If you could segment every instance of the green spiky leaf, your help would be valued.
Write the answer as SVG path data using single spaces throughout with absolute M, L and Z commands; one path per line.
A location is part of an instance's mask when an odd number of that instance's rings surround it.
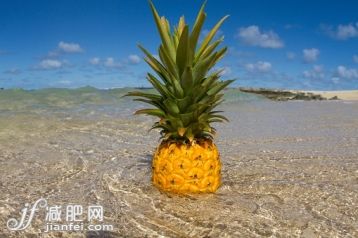
M 150 2 L 150 6 L 158 32 L 159 32 L 161 42 L 158 48 L 159 59 L 155 57 L 139 44 L 139 47 L 145 55 L 145 60 L 158 77 L 148 72 L 147 78 L 150 83 L 155 89 L 156 93 L 149 93 L 137 91 L 127 93 L 126 96 L 130 96 L 135 97 L 134 101 L 139 101 L 150 105 L 154 108 L 143 109 L 139 110 L 134 114 L 144 114 L 159 117 L 159 121 L 155 122 L 151 129 L 159 129 L 163 139 L 171 139 L 187 141 L 191 141 L 201 138 L 213 138 L 216 131 L 211 125 L 211 123 L 228 121 L 226 117 L 222 115 L 222 112 L 214 109 L 223 102 L 223 91 L 233 80 L 221 81 L 220 78 L 222 70 L 213 70 L 213 67 L 223 58 L 227 51 L 226 47 L 218 50 L 219 45 L 223 42 L 224 37 L 214 40 L 219 29 L 227 17 L 222 18 L 209 32 L 199 44 L 199 40 L 206 16 L 204 9 L 205 3 L 201 6 L 192 29 L 186 22 L 184 17 L 180 17 L 179 23 L 175 26 L 171 26 L 166 18 L 160 17 L 152 2 Z

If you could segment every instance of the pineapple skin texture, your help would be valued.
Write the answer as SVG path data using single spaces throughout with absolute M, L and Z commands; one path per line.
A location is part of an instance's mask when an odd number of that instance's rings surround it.
M 221 165 L 219 152 L 215 144 L 209 139 L 205 139 L 188 145 L 177 142 L 167 142 L 163 141 L 156 150 L 152 163 L 153 174 L 152 179 L 153 184 L 160 189 L 167 192 L 171 192 L 180 194 L 197 193 L 212 193 L 217 190 L 221 183 Z

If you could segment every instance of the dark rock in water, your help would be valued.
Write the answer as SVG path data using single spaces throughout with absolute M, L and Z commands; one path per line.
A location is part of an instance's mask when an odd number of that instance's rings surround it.
M 327 98 L 320 96 L 322 95 L 312 93 L 308 93 L 296 91 L 288 91 L 271 89 L 259 88 L 260 89 L 248 88 L 240 88 L 239 87 L 240 91 L 250 93 L 259 94 L 264 96 L 269 99 L 276 101 L 300 100 L 306 100 L 304 101 L 315 100 L 327 100 Z
M 328 100 L 338 100 L 340 99 L 336 96 L 332 97 Z

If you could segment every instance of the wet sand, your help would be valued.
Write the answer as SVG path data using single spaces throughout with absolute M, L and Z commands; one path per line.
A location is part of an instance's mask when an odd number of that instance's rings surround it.
M 0 115 L 0 237 L 39 237 L 43 228 L 44 216 L 37 216 L 26 231 L 10 232 L 6 227 L 6 221 L 12 217 L 18 218 L 25 203 L 32 203 L 41 197 L 45 197 L 50 205 L 83 204 L 81 205 L 99 204 L 104 206 L 105 216 L 103 223 L 114 225 L 114 232 L 82 232 L 47 233 L 44 237 L 243 237 L 358 237 L 358 103 L 349 101 L 295 102 L 275 102 L 264 100 L 249 101 L 229 102 L 222 106 L 231 122 L 227 124 L 217 125 L 218 133 L 216 143 L 221 153 L 223 168 L 223 184 L 216 194 L 183 196 L 162 193 L 151 185 L 151 157 L 159 138 L 157 131 L 147 132 L 153 121 L 147 117 L 135 117 L 130 114 L 139 104 L 130 105 L 126 102 L 117 105 L 83 106 L 69 110 L 60 105 L 54 107 L 10 110 L 2 109 Z

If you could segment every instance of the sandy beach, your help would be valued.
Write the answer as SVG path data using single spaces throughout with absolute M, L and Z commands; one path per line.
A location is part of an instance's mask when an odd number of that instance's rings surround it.
M 343 90 L 341 91 L 304 91 L 306 92 L 315 93 L 313 94 L 318 94 L 326 98 L 332 98 L 336 96 L 337 97 L 342 100 L 358 100 L 358 90 Z
M 121 97 L 123 91 L 87 89 L 78 90 L 55 90 L 27 92 L 13 90 L 0 92 L 0 171 L 1 175 L 0 198 L 0 237 L 38 237 L 44 229 L 44 213 L 37 214 L 28 230 L 12 232 L 6 228 L 6 221 L 13 217 L 18 218 L 25 203 L 33 203 L 42 196 L 51 205 L 83 204 L 101 204 L 104 208 L 104 223 L 113 225 L 115 230 L 106 232 L 49 232 L 44 237 L 92 237 L 184 237 L 358 237 L 358 149 L 358 103 L 354 101 L 300 101 L 278 102 L 234 91 L 229 92 L 228 100 L 222 107 L 231 123 L 217 125 L 218 134 L 215 140 L 220 152 L 223 165 L 223 183 L 216 194 L 183 196 L 162 193 L 151 185 L 151 159 L 159 138 L 157 131 L 147 132 L 154 120 L 144 116 L 132 116 L 133 111 L 143 106 Z

